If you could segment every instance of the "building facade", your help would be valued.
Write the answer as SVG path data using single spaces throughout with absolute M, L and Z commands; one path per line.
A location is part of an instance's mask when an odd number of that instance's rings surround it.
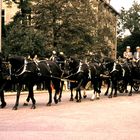
M 95 35 L 97 39 L 96 46 L 96 50 L 100 51 L 105 55 L 114 59 L 116 58 L 117 54 L 117 20 L 119 13 L 117 13 L 115 9 L 110 5 L 110 1 L 112 0 L 91 0 L 91 4 L 93 9 L 96 14 L 95 13 L 95 18 L 97 22 L 96 28 Z

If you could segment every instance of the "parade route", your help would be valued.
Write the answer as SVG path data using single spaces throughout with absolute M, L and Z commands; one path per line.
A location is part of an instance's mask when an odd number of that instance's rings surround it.
M 87 94 L 88 95 L 87 99 L 82 99 L 82 103 L 70 102 L 69 100 L 70 96 L 70 92 L 63 92 L 62 102 L 56 105 L 53 103 L 51 107 L 45 106 L 48 100 L 48 96 L 47 92 L 43 92 L 39 94 L 35 94 L 35 98 L 37 102 L 37 108 L 34 110 L 30 109 L 31 105 L 27 106 L 22 106 L 27 96 L 27 94 L 21 95 L 19 108 L 15 112 L 12 108 L 15 102 L 15 96 L 6 96 L 7 106 L 5 109 L 0 109 L 0 139 L 3 140 L 12 140 L 10 139 L 17 140 L 139 140 L 140 136 L 139 132 L 140 128 L 139 117 L 140 119 L 140 94 L 136 93 L 131 97 L 127 96 L 127 94 L 119 94 L 119 96 L 115 98 L 110 99 L 102 95 L 100 100 L 90 101 L 92 95 L 92 91 L 88 91 Z

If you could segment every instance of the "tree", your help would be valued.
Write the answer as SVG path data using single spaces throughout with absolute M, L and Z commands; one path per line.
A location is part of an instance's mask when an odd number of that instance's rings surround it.
M 140 4 L 139 4 L 136 2 L 134 2 L 132 6 L 129 10 L 124 10 L 126 9 L 122 8 L 120 16 L 120 23 L 121 23 L 120 25 L 122 29 L 122 32 L 126 31 L 124 30 L 129 30 L 131 34 L 131 35 L 128 36 L 124 38 L 122 42 L 119 44 L 118 49 L 119 50 L 120 50 L 119 54 L 122 55 L 123 51 L 121 50 L 125 50 L 125 47 L 129 45 L 130 47 L 131 45 L 132 51 L 135 51 L 135 47 L 138 46 L 140 46 L 140 38 L 139 40 L 140 36 Z
M 7 34 L 8 34 L 5 39 L 4 37 L 3 39 L 5 43 L 3 45 L 3 51 L 5 54 L 6 55 L 11 54 L 22 55 L 26 56 L 31 53 L 37 54 L 41 56 L 46 55 L 44 54 L 45 50 L 44 43 L 44 39 L 41 35 L 40 32 L 36 32 L 33 28 L 29 26 L 30 27 L 25 27 L 24 25 L 19 23 L 20 22 L 14 22 L 14 24 L 12 23 L 7 26 Z
M 35 27 L 31 26 L 31 4 L 31 0 L 23 0 L 17 1 L 13 0 L 17 5 L 18 3 L 18 7 L 21 9 L 19 13 L 18 11 L 14 17 L 13 16 L 13 21 L 7 25 L 6 26 L 6 37 L 3 37 L 2 41 L 3 45 L 2 50 L 3 48 L 3 52 L 6 56 L 10 54 L 22 55 L 27 56 L 27 55 L 32 53 L 37 54 L 40 56 L 44 56 L 46 52 L 44 44 L 44 38 L 41 33 L 41 32 L 34 30 L 34 28 Z
M 45 38 L 46 38 L 46 44 L 47 48 L 56 49 L 54 50 L 60 51 L 60 50 L 65 52 L 65 53 L 69 55 L 74 54 L 79 54 L 86 53 L 89 48 L 92 50 L 92 46 L 94 45 L 94 35 L 92 32 L 95 27 L 96 21 L 95 17 L 91 8 L 91 5 L 90 0 L 85 1 L 83 0 L 79 0 L 75 1 L 71 0 L 48 0 L 38 1 L 36 0 L 36 4 L 33 7 L 33 14 L 34 12 L 33 19 L 33 25 L 35 25 L 35 29 L 42 32 L 43 33 Z
M 126 29 L 127 29 L 129 30 L 131 34 L 135 34 L 138 33 L 139 35 L 140 31 L 140 4 L 139 4 L 136 2 L 134 2 L 132 6 L 129 10 L 125 10 L 123 7 L 121 11 L 121 17 L 120 15 L 121 19 L 121 22 L 123 26 L 124 31 Z

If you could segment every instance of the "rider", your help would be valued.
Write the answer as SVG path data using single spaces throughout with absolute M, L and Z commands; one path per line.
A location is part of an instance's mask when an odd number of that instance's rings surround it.
M 27 60 L 32 61 L 35 63 L 38 74 L 38 76 L 41 76 L 40 69 L 38 65 L 39 60 L 37 55 L 33 54 L 29 54 L 31 55 L 28 55 Z
M 50 60 L 55 61 L 56 61 L 57 57 L 57 54 L 55 50 L 52 51 L 52 57 L 51 55 Z
M 123 57 L 128 61 L 132 59 L 132 54 L 130 46 L 128 46 L 127 45 L 126 50 L 123 54 Z
M 61 69 L 63 70 L 64 68 L 65 56 L 63 52 L 60 52 L 58 55 L 58 57 L 57 62 Z
M 136 48 L 136 52 L 134 54 L 133 60 L 136 64 L 137 68 L 138 67 L 140 66 L 140 47 L 138 45 Z

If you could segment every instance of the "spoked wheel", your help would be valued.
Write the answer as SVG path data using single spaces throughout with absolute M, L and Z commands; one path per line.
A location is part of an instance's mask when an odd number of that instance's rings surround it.
M 133 89 L 137 92 L 139 90 L 139 86 L 137 82 L 135 82 L 133 86 Z

